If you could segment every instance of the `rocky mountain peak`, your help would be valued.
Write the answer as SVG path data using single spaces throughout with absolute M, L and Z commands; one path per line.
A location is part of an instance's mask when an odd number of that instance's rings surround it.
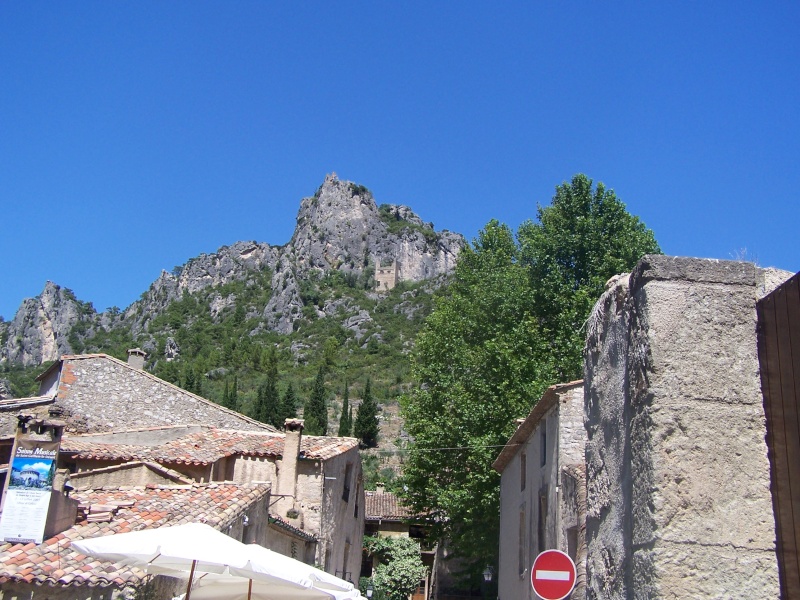
M 293 236 L 286 246 L 276 246 L 252 241 L 235 243 L 191 259 L 171 272 L 163 271 L 144 294 L 119 316 L 96 313 L 90 304 L 77 300 L 70 290 L 48 282 L 41 296 L 24 301 L 12 322 L 0 323 L 0 361 L 26 365 L 40 364 L 71 352 L 69 339 L 91 339 L 95 329 L 126 328 L 142 348 L 152 343 L 153 335 L 149 324 L 171 304 L 188 294 L 220 289 L 228 283 L 243 282 L 264 287 L 261 303 L 244 306 L 246 315 L 262 317 L 258 328 L 290 334 L 304 307 L 299 285 L 302 281 L 330 270 L 341 271 L 369 286 L 373 271 L 382 265 L 395 264 L 396 281 L 422 281 L 450 273 L 465 242 L 462 235 L 448 232 L 435 232 L 431 223 L 426 223 L 405 205 L 377 205 L 372 193 L 363 185 L 341 180 L 334 173 L 327 175 L 314 195 L 301 200 Z M 218 292 L 207 295 L 209 316 L 216 320 L 238 302 L 235 294 Z
M 92 318 L 97 314 L 91 304 L 79 301 L 71 290 L 62 287 L 48 280 L 41 294 L 33 298 L 25 299 L 11 322 L 7 324 L 8 330 L 5 343 L 0 351 L 4 359 L 25 366 L 36 365 L 57 359 L 61 355 L 71 351 L 68 339 L 69 334 L 80 321 Z

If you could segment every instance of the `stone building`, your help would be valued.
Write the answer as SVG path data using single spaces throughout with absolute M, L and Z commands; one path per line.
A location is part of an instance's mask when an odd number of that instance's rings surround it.
M 393 260 L 390 265 L 383 266 L 380 262 L 375 268 L 375 283 L 377 291 L 388 291 L 394 288 L 397 283 L 397 263 Z
M 140 569 L 86 557 L 70 547 L 73 541 L 118 533 L 170 526 L 191 522 L 204 522 L 239 541 L 266 544 L 267 526 L 259 516 L 268 510 L 271 487 L 267 484 L 235 484 L 227 482 L 180 485 L 115 486 L 71 492 L 80 505 L 76 521 L 65 529 L 38 544 L 9 543 L 0 541 L 0 600 L 126 600 L 134 598 L 148 580 L 150 598 L 171 598 L 180 593 L 184 586 L 175 578 L 159 576 L 153 578 Z
M 142 351 L 130 350 L 128 364 L 105 354 L 65 355 L 37 378 L 40 384 L 39 397 L 0 401 L 0 436 L 13 434 L 17 425 L 16 415 L 23 411 L 43 417 L 55 409 L 67 424 L 67 431 L 84 433 L 179 424 L 200 424 L 242 430 L 276 431 L 273 427 L 259 422 L 171 384 L 143 370 Z
M 434 541 L 429 541 L 427 537 L 429 527 L 425 524 L 425 520 L 414 515 L 394 493 L 384 491 L 381 484 L 375 491 L 365 491 L 365 535 L 385 537 L 408 537 L 420 544 L 420 557 L 427 570 L 427 576 L 420 581 L 416 589 L 412 594 L 411 600 L 425 600 L 431 596 L 431 591 L 437 575 L 437 554 L 438 544 Z M 371 577 L 374 569 L 377 565 L 377 557 L 364 555 L 362 563 L 361 577 Z
M 765 440 L 765 419 L 759 373 L 756 302 L 791 274 L 758 268 L 750 263 L 646 255 L 630 273 L 611 280 L 589 319 L 585 355 L 585 419 L 587 434 L 587 597 L 592 599 L 629 598 L 779 598 L 776 534 L 770 491 L 770 468 Z
M 243 484 L 253 482 L 268 482 L 272 484 L 273 499 L 260 521 L 268 522 L 268 537 L 266 546 L 275 551 L 308 563 L 320 564 L 328 573 L 356 582 L 360 569 L 364 522 L 364 495 L 358 439 L 302 435 L 302 420 L 289 419 L 284 432 L 226 430 L 203 426 L 177 426 L 92 434 L 67 435 L 62 439 L 60 464 L 75 474 L 79 486 L 98 484 L 110 477 L 109 468 L 128 469 L 130 478 L 179 477 L 201 483 L 227 481 Z M 131 461 L 152 465 L 145 469 Z
M 500 533 L 498 590 L 499 598 L 536 599 L 531 586 L 531 566 L 537 555 L 544 550 L 557 549 L 569 554 L 575 563 L 578 575 L 572 598 L 582 598 L 585 591 L 585 477 L 584 455 L 586 438 L 583 421 L 583 380 L 549 387 L 524 420 L 522 420 L 492 466 L 501 474 L 500 493 Z

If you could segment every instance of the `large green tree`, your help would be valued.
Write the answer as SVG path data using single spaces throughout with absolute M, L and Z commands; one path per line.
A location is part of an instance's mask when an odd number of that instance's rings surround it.
M 459 258 L 451 285 L 442 293 L 418 338 L 412 358 L 412 369 L 418 385 L 401 401 L 406 428 L 413 438 L 404 468 L 405 497 L 415 511 L 433 516 L 434 535 L 451 539 L 451 548 L 464 559 L 468 574 L 477 575 L 488 564 L 496 564 L 499 533 L 499 476 L 490 466 L 513 431 L 515 419 L 526 415 L 548 385 L 580 376 L 583 325 L 606 280 L 618 272 L 629 270 L 642 254 L 660 251 L 652 235 L 638 219 L 629 215 L 614 194 L 598 184 L 596 190 L 585 176 L 579 175 L 557 188 L 551 206 L 538 210 L 539 223 L 523 223 L 516 237 L 508 227 L 492 220 Z
M 599 182 L 595 187 L 591 179 L 581 174 L 557 187 L 550 206 L 537 208 L 537 222 L 528 221 L 521 226 L 518 234 L 522 261 L 530 273 L 536 313 L 544 333 L 552 342 L 558 376 L 562 381 L 582 377 L 582 351 L 585 335 L 584 324 L 594 304 L 602 293 L 608 279 L 614 275 L 630 270 L 643 254 L 661 252 L 653 234 L 638 217 L 630 214 L 615 193 Z

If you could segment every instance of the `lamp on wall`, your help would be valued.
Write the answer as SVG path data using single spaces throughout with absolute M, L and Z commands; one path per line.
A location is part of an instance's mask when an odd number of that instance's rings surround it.
M 374 588 L 372 582 L 370 581 L 367 586 L 366 591 L 366 596 L 368 600 L 371 600 L 372 597 L 374 592 Z
M 487 592 L 492 579 L 493 574 L 493 570 L 491 565 L 487 565 L 483 572 L 483 581 L 481 587 L 482 597 L 487 599 Z

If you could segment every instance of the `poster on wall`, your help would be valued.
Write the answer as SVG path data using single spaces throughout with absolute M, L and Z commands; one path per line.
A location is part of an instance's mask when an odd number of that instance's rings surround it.
M 56 471 L 59 442 L 18 438 L 8 473 L 9 479 L 0 522 L 0 539 L 14 543 L 42 543 L 46 524 L 54 478 Z

